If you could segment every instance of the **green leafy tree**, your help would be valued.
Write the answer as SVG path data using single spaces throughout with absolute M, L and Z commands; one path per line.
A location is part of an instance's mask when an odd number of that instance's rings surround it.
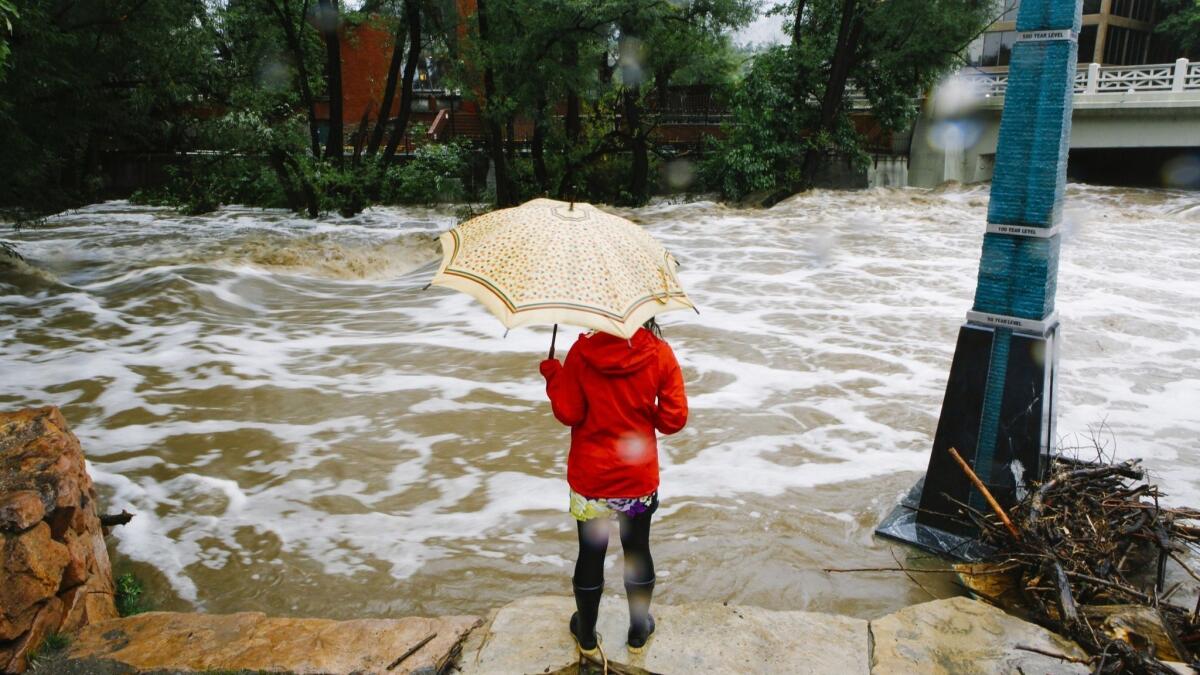
M 209 42 L 195 19 L 204 6 L 202 0 L 114 0 L 102 3 L 61 0 L 27 0 L 21 4 L 20 20 L 13 23 L 5 76 L 0 83 L 0 176 L 0 206 L 48 210 L 95 198 L 99 191 L 98 168 L 104 152 L 167 150 L 185 145 L 190 126 L 188 113 L 202 106 L 214 74 Z
M 850 117 L 852 95 L 861 95 L 883 130 L 898 130 L 910 123 L 916 112 L 916 97 L 959 61 L 959 53 L 993 19 L 991 3 L 981 0 L 793 0 L 776 8 L 787 15 L 790 43 L 773 47 L 756 56 L 744 84 L 734 95 L 735 123 L 704 168 L 728 198 L 738 198 L 755 191 L 776 191 L 771 199 L 810 186 L 825 163 L 835 156 L 863 160 L 863 142 Z
M 1156 28 L 1156 32 L 1165 36 L 1177 47 L 1192 58 L 1200 57 L 1200 0 L 1161 0 L 1159 9 L 1164 18 Z
M 0 0 L 0 80 L 4 79 L 4 66 L 10 49 L 8 41 L 13 29 L 13 20 L 18 17 L 17 10 L 10 0 Z

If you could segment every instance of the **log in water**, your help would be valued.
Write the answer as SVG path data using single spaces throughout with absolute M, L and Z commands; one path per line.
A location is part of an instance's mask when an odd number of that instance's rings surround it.
M 111 513 L 127 509 L 138 516 L 115 532 L 117 567 L 142 572 L 162 607 L 340 617 L 477 612 L 529 594 L 567 593 L 575 543 L 563 476 L 568 433 L 551 417 L 536 366 L 549 344 L 550 328 L 505 331 L 464 295 L 425 286 L 439 252 L 432 237 L 454 224 L 453 209 L 375 209 L 353 219 L 300 220 L 282 213 L 230 208 L 200 218 L 113 202 L 59 215 L 41 227 L 3 233 L 28 260 L 0 266 L 0 406 L 59 405 L 80 437 Z M 662 442 L 663 502 L 652 533 L 664 602 L 717 601 L 875 616 L 928 597 L 893 574 L 825 575 L 821 567 L 894 567 L 889 542 L 873 540 L 872 528 L 925 468 L 958 327 L 971 303 L 989 193 L 984 186 L 809 193 L 765 211 L 738 210 L 708 202 L 660 204 L 625 212 L 666 243 L 682 263 L 681 278 L 702 312 L 667 315 L 662 322 L 684 368 L 693 411 L 688 429 Z M 1200 194 L 1072 185 L 1068 195 L 1058 309 L 1064 324 L 1058 429 L 1066 445 L 1081 445 L 1101 423 L 1119 458 L 1141 456 L 1175 504 L 1200 504 L 1200 289 Z M 621 571 L 614 538 L 607 584 L 619 593 Z M 566 328 L 558 343 L 567 349 L 577 332 Z

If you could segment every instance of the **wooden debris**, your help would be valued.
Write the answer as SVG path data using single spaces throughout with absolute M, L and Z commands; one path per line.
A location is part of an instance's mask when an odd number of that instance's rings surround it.
M 962 514 L 979 528 L 981 541 L 995 553 L 991 558 L 969 566 L 957 566 L 966 586 L 992 602 L 1004 592 L 1002 585 L 989 591 L 981 581 L 991 570 L 1013 568 L 1021 607 L 1034 621 L 1073 639 L 1091 655 L 1094 673 L 1173 673 L 1168 661 L 1200 666 L 1200 621 L 1191 606 L 1172 605 L 1162 596 L 1167 561 L 1171 559 L 1196 579 L 1200 576 L 1186 566 L 1180 553 L 1200 549 L 1200 511 L 1160 507 L 1158 487 L 1147 482 L 1138 460 L 1109 464 L 1090 464 L 1057 458 L 1051 465 L 1048 478 L 1006 513 L 994 503 L 992 515 L 965 508 Z
M 982 494 L 993 511 L 1005 526 L 1013 538 L 1020 540 L 1020 533 L 991 493 L 964 459 L 959 454 L 955 448 L 951 447 L 947 450 L 973 484 Z

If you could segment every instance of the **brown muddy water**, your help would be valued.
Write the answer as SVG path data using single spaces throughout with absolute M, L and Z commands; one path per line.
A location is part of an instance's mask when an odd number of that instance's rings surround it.
M 29 261 L 0 267 L 0 407 L 59 404 L 81 438 L 110 511 L 136 511 L 132 524 L 115 530 L 116 567 L 145 577 L 158 608 L 350 617 L 481 612 L 522 595 L 567 592 L 575 544 L 563 475 L 568 434 L 551 416 L 536 368 L 548 345 L 549 329 L 504 330 L 470 298 L 442 289 L 423 290 L 439 251 L 432 237 L 455 224 L 453 210 L 375 209 L 353 219 L 301 220 L 282 213 L 233 208 L 197 218 L 113 201 L 53 217 L 44 226 L 2 233 Z M 872 529 L 925 468 L 958 327 L 972 299 L 989 191 L 983 187 L 812 192 L 765 211 L 737 210 L 709 202 L 664 203 L 622 213 L 646 225 L 682 262 L 681 278 L 703 313 L 664 316 L 664 329 L 683 365 L 693 413 L 686 431 L 662 441 L 662 500 L 652 534 L 662 602 L 719 601 L 874 616 L 927 598 L 925 592 L 897 573 L 825 574 L 825 566 L 941 565 L 872 536 Z M 1176 503 L 1200 504 L 1200 328 L 1200 193 L 1072 186 L 1069 190 L 1058 303 L 1063 324 L 1059 428 L 1065 446 L 1085 445 L 1093 432 L 1121 457 L 1144 456 Z M 610 546 L 609 587 L 620 592 L 619 544 Z M 954 593 L 947 579 L 927 574 L 922 581 L 936 594 Z

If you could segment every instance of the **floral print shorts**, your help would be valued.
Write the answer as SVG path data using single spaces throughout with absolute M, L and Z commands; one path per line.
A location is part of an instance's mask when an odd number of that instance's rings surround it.
M 591 499 L 583 496 L 570 489 L 570 513 L 577 520 L 583 522 L 598 518 L 607 518 L 614 519 L 621 515 L 632 518 L 652 510 L 657 504 L 657 491 L 645 496 L 633 498 L 599 498 Z

